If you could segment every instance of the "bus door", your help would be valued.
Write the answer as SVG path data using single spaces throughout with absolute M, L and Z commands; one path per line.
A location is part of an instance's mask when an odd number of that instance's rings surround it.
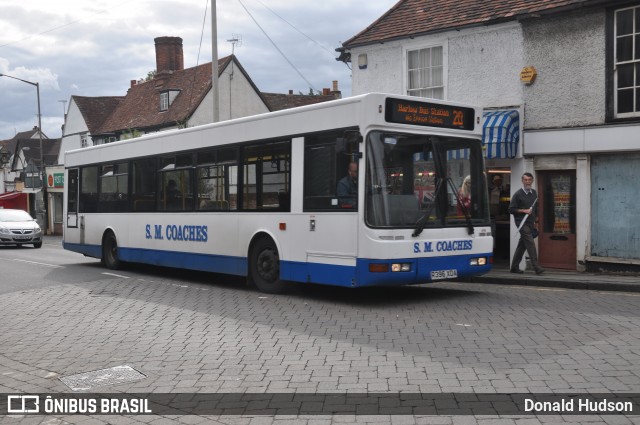
M 79 183 L 79 169 L 68 169 L 68 176 L 66 185 L 67 189 L 66 224 L 65 235 L 70 235 L 69 229 L 76 229 L 78 228 L 78 205 Z M 73 230 L 70 231 L 73 233 Z

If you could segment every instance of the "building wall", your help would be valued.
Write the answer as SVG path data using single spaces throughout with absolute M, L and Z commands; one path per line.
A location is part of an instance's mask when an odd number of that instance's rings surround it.
M 403 86 L 405 78 L 403 74 L 404 67 L 402 62 L 403 54 L 403 40 L 388 43 L 371 45 L 356 48 L 352 50 L 352 96 L 373 92 L 378 92 L 404 94 L 405 92 Z M 367 54 L 367 65 L 366 69 L 359 69 L 358 64 L 358 58 L 360 54 Z
M 219 99 L 219 115 L 221 120 L 227 120 L 231 118 L 236 118 L 268 112 L 268 109 L 254 88 L 249 82 L 243 73 L 234 65 L 233 68 L 233 78 L 231 78 L 232 68 L 230 64 L 219 77 L 219 84 L 220 88 Z M 211 123 L 213 115 L 213 93 L 209 91 L 190 119 L 188 125 L 190 127 Z
M 406 52 L 410 50 L 439 45 L 444 45 L 445 77 L 445 96 L 447 100 L 456 101 L 487 107 L 517 106 L 523 103 L 523 90 L 518 75 L 523 65 L 523 36 L 520 25 L 514 24 L 505 24 L 490 27 L 447 32 L 421 37 L 359 47 L 352 50 L 352 94 L 356 95 L 371 92 L 381 92 L 406 94 Z M 367 53 L 367 69 L 358 69 L 358 55 Z
M 72 98 L 65 118 L 65 122 L 57 164 L 64 164 L 64 155 L 65 151 L 81 148 L 81 134 L 88 133 L 88 129 L 81 113 L 77 105 Z M 90 145 L 92 143 L 89 136 L 87 141 Z
M 605 123 L 606 97 L 606 73 L 605 60 L 606 42 L 605 15 L 604 10 L 582 11 L 570 15 L 523 22 L 525 59 L 526 66 L 534 66 L 539 74 L 535 83 L 525 88 L 524 95 L 526 106 L 526 116 L 525 129 L 586 126 Z
M 461 35 L 449 38 L 448 54 L 449 64 L 448 87 L 448 99 L 487 107 L 517 106 L 523 103 L 523 89 L 519 77 L 519 73 L 524 64 L 523 55 L 523 34 L 519 25 L 507 24 L 491 27 L 487 29 L 456 33 Z

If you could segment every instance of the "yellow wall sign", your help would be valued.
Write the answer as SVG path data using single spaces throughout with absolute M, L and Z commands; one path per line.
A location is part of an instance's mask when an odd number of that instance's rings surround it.
M 536 67 L 531 66 L 527 67 L 523 67 L 520 73 L 520 78 L 522 82 L 528 85 L 532 84 L 535 80 L 537 76 L 537 72 L 535 68 Z

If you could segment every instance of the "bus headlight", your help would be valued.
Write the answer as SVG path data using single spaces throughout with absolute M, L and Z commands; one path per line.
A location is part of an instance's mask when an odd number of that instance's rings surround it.
M 391 266 L 391 271 L 394 272 L 410 272 L 411 270 L 411 263 L 393 263 Z
M 487 264 L 487 260 L 486 257 L 481 257 L 477 258 L 471 258 L 470 261 L 470 266 L 483 266 Z
M 369 266 L 369 272 L 376 273 L 385 273 L 390 271 L 393 272 L 410 272 L 412 268 L 411 263 L 394 263 L 390 264 L 386 263 L 370 263 Z

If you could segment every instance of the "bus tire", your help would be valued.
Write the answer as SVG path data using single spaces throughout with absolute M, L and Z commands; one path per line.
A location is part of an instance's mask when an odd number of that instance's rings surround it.
M 285 282 L 280 279 L 280 264 L 278 252 L 274 242 L 269 238 L 261 238 L 256 241 L 251 250 L 249 258 L 249 272 L 251 282 L 261 291 L 267 293 L 276 294 L 284 292 L 287 286 Z
M 119 270 L 122 266 L 122 261 L 118 257 L 118 249 L 117 240 L 114 234 L 110 231 L 105 234 L 103 239 L 102 248 L 102 261 L 104 265 L 108 268 L 114 270 Z

